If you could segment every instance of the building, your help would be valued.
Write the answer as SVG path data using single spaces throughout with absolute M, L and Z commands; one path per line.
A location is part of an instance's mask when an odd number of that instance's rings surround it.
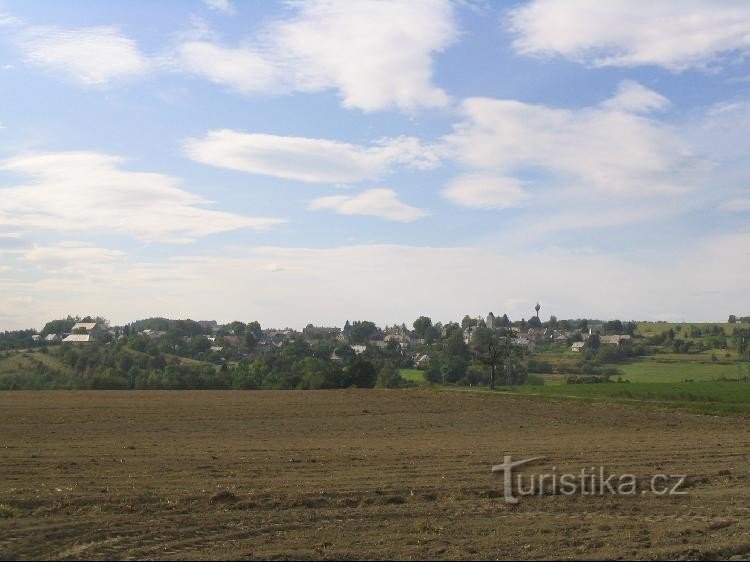
M 341 334 L 341 330 L 337 327 L 328 327 L 322 326 L 320 327 L 309 324 L 303 329 L 303 335 L 305 339 L 311 342 L 316 342 L 318 341 L 336 339 Z
M 582 342 L 574 342 L 571 346 L 571 351 L 577 352 L 581 352 L 585 346 L 585 342 L 580 341 Z
M 632 336 L 628 335 L 608 335 L 604 336 L 600 336 L 600 343 L 608 345 L 614 345 L 618 346 L 624 343 L 630 342 Z
M 415 362 L 415 366 L 418 368 L 424 368 L 428 366 L 430 362 L 430 358 L 427 354 L 423 354 L 416 357 Z
M 62 343 L 88 343 L 100 340 L 105 333 L 105 331 L 100 323 L 94 322 L 78 322 L 73 326 L 70 334 L 63 338 Z
M 97 340 L 91 335 L 89 334 L 69 334 L 61 341 L 64 343 L 90 343 Z
M 524 336 L 520 336 L 513 339 L 513 343 L 529 351 L 533 351 L 535 347 L 535 342 L 528 337 Z

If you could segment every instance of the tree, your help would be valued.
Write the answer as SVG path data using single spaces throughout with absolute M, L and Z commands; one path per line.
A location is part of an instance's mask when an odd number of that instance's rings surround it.
M 450 322 L 446 324 L 444 330 L 446 339 L 451 337 L 455 333 L 460 334 L 460 337 L 463 338 L 463 331 L 460 325 L 455 322 Z
M 592 350 L 597 350 L 600 345 L 600 337 L 597 333 L 593 334 L 587 339 L 585 347 Z
M 77 318 L 69 316 L 67 318 L 55 320 L 47 322 L 41 332 L 41 336 L 44 337 L 49 334 L 56 334 L 69 333 L 72 329 L 73 325 L 77 322 Z
M 387 360 L 379 372 L 377 378 L 376 387 L 381 388 L 397 388 L 401 386 L 404 381 L 394 363 Z
M 732 323 L 733 324 L 737 322 L 737 318 L 736 315 L 732 314 L 728 316 L 728 323 Z
M 247 328 L 246 324 L 242 322 L 238 321 L 232 321 L 228 326 L 229 330 L 235 335 L 240 336 L 240 337 L 244 335 Z
M 426 344 L 431 344 L 439 340 L 441 336 L 441 330 L 436 326 L 430 326 L 425 329 L 423 337 Z
M 358 359 L 345 369 L 343 378 L 344 382 L 343 387 L 355 386 L 359 388 L 373 388 L 377 380 L 377 373 L 373 364 L 367 360 Z
M 351 325 L 350 338 L 351 342 L 357 344 L 364 344 L 373 336 L 377 333 L 377 327 L 373 322 L 367 321 L 356 321 Z
M 529 319 L 528 324 L 529 328 L 541 328 L 542 324 L 538 316 L 533 316 Z
M 494 390 L 498 375 L 502 376 L 503 383 L 511 385 L 521 384 L 525 379 L 525 371 L 521 363 L 523 352 L 522 348 L 514 343 L 514 335 L 512 330 L 506 329 L 501 332 L 489 330 L 478 339 L 480 357 L 483 363 L 490 367 L 490 389 Z
M 425 333 L 428 328 L 432 327 L 432 321 L 429 317 L 421 316 L 413 322 L 413 327 L 415 332 L 419 338 L 425 338 Z

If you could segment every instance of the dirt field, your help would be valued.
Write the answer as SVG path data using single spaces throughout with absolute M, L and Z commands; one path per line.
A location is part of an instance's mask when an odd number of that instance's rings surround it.
M 407 558 L 658 558 L 685 559 L 750 557 L 750 428 L 745 420 L 651 411 L 633 407 L 559 403 L 479 393 L 356 390 L 284 392 L 0 392 L 0 558 L 106 559 Z M 507 454 L 519 459 L 543 455 L 546 459 L 523 469 L 523 474 L 551 470 L 577 472 L 583 467 L 605 465 L 609 471 L 648 477 L 655 473 L 688 474 L 686 497 L 547 495 L 521 498 L 516 506 L 504 503 L 501 478 L 489 470 Z

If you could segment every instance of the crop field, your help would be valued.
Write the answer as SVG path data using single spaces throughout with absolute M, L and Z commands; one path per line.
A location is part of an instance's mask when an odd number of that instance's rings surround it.
M 339 390 L 335 391 L 49 391 L 0 393 L 0 559 L 177 559 L 402 558 L 409 559 L 582 558 L 697 559 L 750 556 L 750 427 L 743 418 L 719 417 L 572 400 L 541 400 L 504 393 L 415 390 Z M 516 506 L 504 502 L 502 478 L 489 470 L 506 455 L 519 459 L 545 457 L 519 472 L 550 471 L 578 472 L 582 467 L 605 466 L 609 472 L 647 477 L 657 473 L 687 475 L 682 496 L 549 494 L 522 497 Z
M 731 334 L 735 328 L 741 328 L 746 326 L 746 324 L 736 323 L 688 323 L 678 322 L 674 323 L 666 322 L 638 322 L 635 333 L 639 336 L 651 336 L 660 334 L 669 331 L 670 329 L 677 330 L 688 330 L 692 327 L 698 328 L 704 330 L 712 326 L 717 326 L 722 328 L 726 333 Z
M 678 383 L 649 382 L 645 383 L 569 384 L 546 384 L 542 386 L 529 385 L 503 388 L 501 391 L 550 399 L 577 399 L 610 403 L 627 403 L 641 406 L 677 409 L 713 415 L 733 415 L 750 416 L 750 384 L 746 382 L 700 382 Z
M 618 369 L 623 372 L 622 377 L 632 382 L 681 382 L 687 380 L 696 381 L 708 381 L 720 379 L 738 379 L 750 375 L 750 370 L 747 365 L 732 363 L 703 363 L 695 361 L 678 361 L 660 360 L 659 356 L 646 358 L 631 363 L 617 365 Z

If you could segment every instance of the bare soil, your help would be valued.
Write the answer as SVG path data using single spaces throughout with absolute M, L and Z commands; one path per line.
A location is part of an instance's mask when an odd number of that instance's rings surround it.
M 384 559 L 499 559 L 580 558 L 671 559 L 750 559 L 750 427 L 745 420 L 610 405 L 544 401 L 487 393 L 351 390 L 344 391 L 108 392 L 0 392 L 0 559 Z M 686 495 L 675 497 L 640 494 L 633 496 L 534 495 L 513 506 L 504 502 L 502 478 L 489 469 L 508 453 L 517 459 L 539 456 L 546 458 L 521 470 L 525 474 L 551 471 L 577 473 L 582 467 L 606 466 L 609 473 L 632 473 L 647 482 L 653 474 L 688 474 Z

